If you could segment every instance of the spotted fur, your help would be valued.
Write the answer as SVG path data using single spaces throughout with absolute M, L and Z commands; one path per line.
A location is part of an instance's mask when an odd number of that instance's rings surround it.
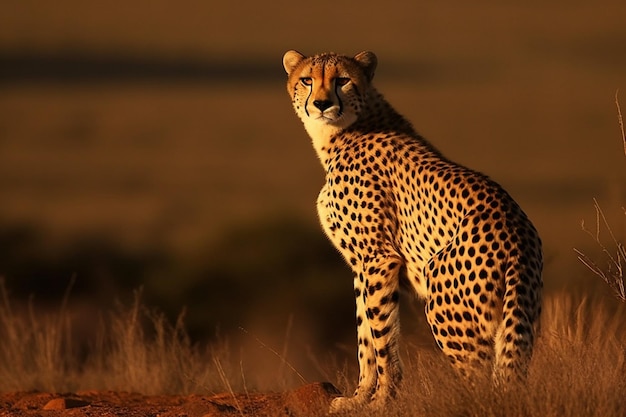
M 536 325 L 541 311 L 542 265 L 541 241 L 532 223 L 508 193 L 486 176 L 448 160 L 414 130 L 411 124 L 394 110 L 371 84 L 378 60 L 372 52 L 363 52 L 352 57 L 329 53 L 306 57 L 295 51 L 288 51 L 282 60 L 288 76 L 287 88 L 296 113 L 303 122 L 326 173 L 326 182 L 318 197 L 317 208 L 324 231 L 354 271 L 354 289 L 356 305 L 359 367 L 360 372 L 358 385 L 353 397 L 336 399 L 331 406 L 334 411 L 357 408 L 370 403 L 379 406 L 394 395 L 403 375 L 398 348 L 399 324 L 399 287 L 402 276 L 425 302 L 426 317 L 438 346 L 464 375 L 471 376 L 487 368 L 497 384 L 524 377 L 532 354 Z

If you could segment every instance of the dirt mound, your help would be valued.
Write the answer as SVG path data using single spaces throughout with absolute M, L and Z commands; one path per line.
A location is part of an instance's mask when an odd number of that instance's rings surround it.
M 252 393 L 234 394 L 226 393 L 209 396 L 196 395 L 182 396 L 148 396 L 135 393 L 104 391 L 82 391 L 74 393 L 58 394 L 35 392 L 17 392 L 0 394 L 0 416 L 31 417 L 44 415 L 52 417 L 63 416 L 80 417 L 103 416 L 107 415 L 121 417 L 221 417 L 226 416 L 289 417 L 326 415 L 330 401 L 340 393 L 331 383 L 312 383 L 290 391 L 278 393 Z

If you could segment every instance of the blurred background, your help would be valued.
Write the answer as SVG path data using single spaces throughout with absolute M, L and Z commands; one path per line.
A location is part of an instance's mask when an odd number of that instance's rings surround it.
M 599 201 L 619 240 L 625 237 L 626 167 L 614 100 L 616 90 L 622 89 L 626 109 L 626 4 L 623 0 L 538 2 L 454 1 L 431 2 L 322 0 L 311 4 L 285 0 L 224 2 L 200 0 L 112 0 L 105 2 L 20 0 L 2 3 L 0 18 L 0 271 L 13 303 L 31 302 L 38 311 L 58 308 L 70 286 L 69 305 L 87 330 L 96 315 L 142 286 L 145 303 L 175 318 L 182 310 L 193 340 L 231 339 L 235 347 L 259 341 L 301 352 L 342 352 L 352 359 L 355 349 L 351 274 L 319 228 L 314 203 L 324 178 L 322 169 L 286 94 L 282 55 L 289 48 L 308 54 L 331 51 L 353 54 L 369 48 L 380 57 L 375 85 L 446 156 L 489 175 L 508 189 L 534 221 L 544 241 L 546 292 L 609 291 L 577 261 L 573 247 L 601 260 L 599 247 L 581 229 L 581 219 L 594 231 L 593 197 Z M 416 323 L 424 322 L 419 303 L 407 313 Z M 315 355 L 293 360 L 303 370 Z

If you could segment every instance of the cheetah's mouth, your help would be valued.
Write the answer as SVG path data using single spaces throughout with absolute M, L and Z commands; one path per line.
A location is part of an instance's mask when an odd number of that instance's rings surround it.
M 325 123 L 330 124 L 340 123 L 343 118 L 343 114 L 339 112 L 335 111 L 330 112 L 328 111 L 327 111 L 319 113 L 316 117 L 314 117 L 316 121 L 317 121 Z
M 336 119 L 322 114 L 317 117 L 316 120 L 324 122 L 332 122 L 336 120 Z

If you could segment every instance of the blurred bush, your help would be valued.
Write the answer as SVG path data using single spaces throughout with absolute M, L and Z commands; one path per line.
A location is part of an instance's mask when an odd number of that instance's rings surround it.
M 52 250 L 46 247 L 37 231 L 27 226 L 0 227 L 0 275 L 4 276 L 13 301 L 34 299 L 35 307 L 55 307 L 72 281 L 70 302 L 92 303 L 95 308 L 107 309 L 116 298 L 127 302 L 134 290 L 142 286 L 146 304 L 162 310 L 173 322 L 184 308 L 190 336 L 195 339 L 211 338 L 220 333 L 230 333 L 260 320 L 284 322 L 293 314 L 312 325 L 312 336 L 326 340 L 337 336 L 338 328 L 350 328 L 353 318 L 351 274 L 341 258 L 319 229 L 293 218 L 274 217 L 230 231 L 183 259 L 178 258 L 157 248 L 145 248 L 141 251 L 132 251 L 98 236 L 84 237 L 65 247 Z

